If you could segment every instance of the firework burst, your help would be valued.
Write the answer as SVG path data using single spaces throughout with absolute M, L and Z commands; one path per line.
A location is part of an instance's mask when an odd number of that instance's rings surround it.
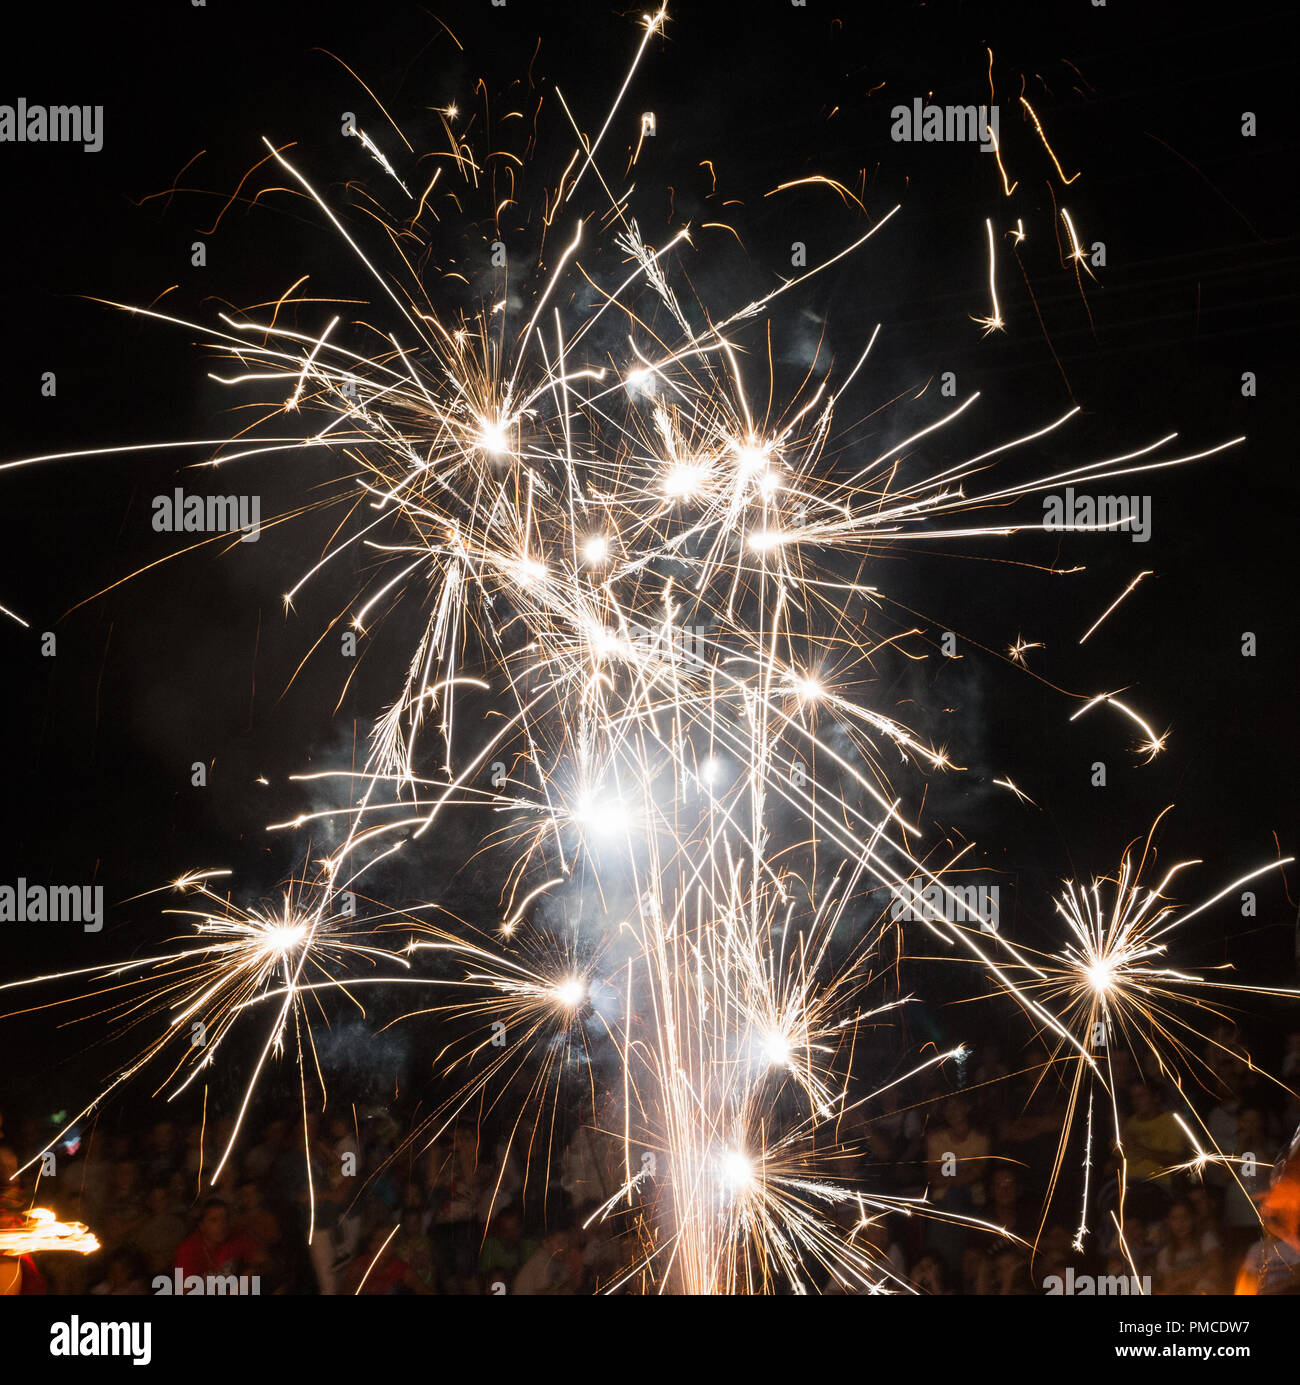
M 826 260 L 754 299 L 708 306 L 687 292 L 679 261 L 696 246 L 690 225 L 650 247 L 606 160 L 637 69 L 667 17 L 646 15 L 641 43 L 606 118 L 541 194 L 534 274 L 487 269 L 470 307 L 448 307 L 460 272 L 411 263 L 408 247 L 428 245 L 424 220 L 488 200 L 494 239 L 529 170 L 491 131 L 476 145 L 456 107 L 443 109 L 431 175 L 368 133 L 355 132 L 403 208 L 391 219 L 367 193 L 373 252 L 278 143 L 259 165 L 324 222 L 379 290 L 372 314 L 349 321 L 290 287 L 269 311 L 222 314 L 216 327 L 118 303 L 135 316 L 191 331 L 230 362 L 214 379 L 255 396 L 251 421 L 234 438 L 196 442 L 208 467 L 271 466 L 290 452 L 340 461 L 338 476 L 299 511 L 334 506 L 339 522 L 327 549 L 283 595 L 287 610 L 345 554 L 364 557 L 366 573 L 343 618 L 366 649 L 400 648 L 360 768 L 299 776 L 348 798 L 273 826 L 290 833 L 342 818 L 347 830 L 312 878 L 296 881 L 273 907 L 244 909 L 213 893 L 210 872 L 177 883 L 202 897 L 185 943 L 165 954 L 82 972 L 114 1021 L 166 1023 L 102 1097 L 158 1059 L 174 1095 L 219 1058 L 236 1028 L 264 1015 L 261 1045 L 214 1177 L 220 1175 L 267 1063 L 290 1054 L 306 1110 L 309 1081 L 325 1086 L 310 1027 L 327 997 L 367 983 L 429 987 L 401 1022 L 432 1027 L 437 1068 L 453 1091 L 412 1140 L 432 1139 L 472 1105 L 528 1085 L 507 1127 L 530 1151 L 571 1086 L 580 1089 L 585 1120 L 621 1148 L 623 1185 L 597 1215 L 626 1225 L 632 1253 L 610 1288 L 711 1292 L 897 1287 L 859 1232 L 883 1215 L 943 1215 L 924 1199 L 889 1198 L 859 1184 L 842 1121 L 960 1049 L 915 1062 L 903 1076 L 863 1095 L 853 1077 L 868 1031 L 903 1003 L 877 998 L 893 933 L 869 895 L 928 886 L 953 905 L 922 912 L 922 925 L 988 974 L 1074 1074 L 1070 1118 L 1088 1082 L 1113 1095 L 1090 1035 L 1098 1024 L 1176 1071 L 1192 1028 L 1172 1002 L 1209 983 L 1163 963 L 1174 920 L 1125 862 L 1108 905 L 1097 887 L 1066 889 L 1064 950 L 1042 959 L 970 925 L 945 863 L 932 870 L 890 777 L 902 765 L 937 774 L 956 769 L 946 750 L 866 699 L 886 651 L 918 658 L 919 631 L 875 635 L 876 557 L 954 538 L 1002 537 L 1044 526 L 1016 510 L 1026 498 L 1060 487 L 1183 466 L 1235 445 L 1179 449 L 1174 434 L 1021 481 L 990 476 L 1012 454 L 1056 454 L 1077 407 L 946 465 L 931 462 L 939 435 L 959 439 L 975 394 L 869 457 L 840 420 L 883 332 L 878 326 L 846 368 L 790 385 L 770 365 L 778 301 L 881 235 L 895 211 L 884 211 Z M 502 867 L 498 917 L 487 924 L 345 912 L 355 881 L 453 816 L 480 824 L 481 851 Z M 1105 703 L 1139 726 L 1148 761 L 1168 739 L 1114 693 L 1097 694 L 1075 716 Z M 1003 331 L 992 221 L 986 223 L 991 304 L 984 331 Z M 408 930 L 404 944 L 380 945 L 382 918 Z M 313 332 L 280 322 L 322 311 Z

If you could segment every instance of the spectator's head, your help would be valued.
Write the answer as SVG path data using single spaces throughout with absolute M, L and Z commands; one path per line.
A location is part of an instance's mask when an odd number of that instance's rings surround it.
M 994 1278 L 995 1292 L 1000 1295 L 1021 1294 L 1029 1291 L 1024 1258 L 1020 1253 L 1010 1247 L 999 1250 L 994 1259 Z
M 242 1181 L 237 1190 L 237 1205 L 240 1212 L 246 1214 L 256 1212 L 261 1209 L 261 1189 L 256 1180 L 249 1178 Z
M 1187 1201 L 1197 1222 L 1203 1225 L 1214 1225 L 1218 1219 L 1218 1206 L 1214 1195 L 1209 1187 L 1202 1183 L 1190 1186 L 1187 1195 Z
M 572 1242 L 572 1237 L 567 1230 L 551 1231 L 543 1240 L 542 1249 L 552 1257 L 561 1255 L 568 1251 Z
M 932 1294 L 942 1294 L 944 1290 L 944 1274 L 942 1262 L 938 1257 L 932 1254 L 926 1254 L 913 1265 L 911 1273 L 912 1281 L 919 1290 Z
M 523 1229 L 521 1217 L 515 1210 L 508 1208 L 498 1213 L 494 1223 L 494 1233 L 498 1242 L 506 1249 L 514 1249 L 521 1242 Z
M 1019 1191 L 1019 1181 L 1014 1171 L 1004 1167 L 996 1170 L 993 1176 L 992 1183 L 993 1200 L 996 1205 L 1004 1207 L 1014 1205 L 1017 1199 Z
M 472 1131 L 458 1129 L 454 1147 L 454 1157 L 457 1170 L 460 1174 L 468 1176 L 473 1174 L 477 1166 L 477 1142 Z
M 378 1264 L 382 1253 L 388 1246 L 388 1252 L 382 1255 L 382 1260 L 387 1261 L 392 1253 L 392 1248 L 389 1243 L 392 1228 L 379 1225 L 374 1228 L 368 1239 L 368 1261 Z
M 1210 1042 L 1205 1045 L 1201 1055 L 1202 1059 L 1221 1084 L 1226 1086 L 1224 1080 L 1229 1066 L 1230 1056 L 1217 1044 Z M 1230 1088 L 1226 1095 L 1231 1096 Z
M 1117 1252 L 1113 1252 L 1106 1258 L 1105 1274 L 1110 1277 L 1118 1277 L 1126 1280 L 1133 1274 L 1133 1270 L 1124 1256 Z
M 210 1246 L 219 1246 L 227 1240 L 229 1235 L 229 1216 L 227 1204 L 223 1199 L 213 1197 L 206 1200 L 201 1211 L 198 1228 L 203 1240 Z
M 133 1161 L 127 1160 L 121 1160 L 114 1166 L 113 1175 L 113 1195 L 117 1198 L 128 1198 L 134 1195 L 135 1191 L 137 1167 Z
M 447 1157 L 446 1147 L 436 1140 L 429 1147 L 421 1164 L 421 1170 L 426 1187 L 431 1189 L 439 1187 L 444 1180 Z
M 1130 1088 L 1130 1097 L 1134 1116 L 1142 1120 L 1150 1120 L 1158 1114 L 1159 1108 L 1155 1095 L 1145 1082 L 1134 1082 Z
M 1136 1075 L 1136 1066 L 1129 1050 L 1121 1047 L 1113 1047 L 1109 1053 L 1109 1061 L 1115 1087 L 1121 1089 L 1132 1082 Z
M 963 1097 L 952 1097 L 944 1105 L 944 1118 L 947 1126 L 957 1137 L 963 1137 L 970 1131 L 970 1105 Z
M 127 1293 L 142 1279 L 144 1271 L 142 1260 L 133 1247 L 124 1246 L 114 1251 L 108 1262 L 106 1276 L 110 1291 L 114 1293 Z
M 1211 1037 L 1220 1047 L 1227 1048 L 1239 1047 L 1240 1031 L 1236 1023 L 1226 1019 L 1222 1019 L 1215 1026 Z
M 1063 1226 L 1057 1225 L 1048 1228 L 1040 1235 L 1039 1250 L 1048 1273 L 1062 1273 L 1071 1260 L 1073 1249 L 1071 1233 Z
M 1172 1204 L 1166 1216 L 1166 1225 L 1171 1241 L 1177 1245 L 1185 1244 L 1191 1239 L 1195 1224 L 1191 1207 L 1186 1202 L 1180 1201 Z
M 149 1191 L 147 1200 L 149 1212 L 155 1216 L 160 1216 L 166 1213 L 171 1203 L 171 1199 L 168 1187 L 164 1184 L 155 1184 Z
M 979 1047 L 976 1062 L 977 1070 L 997 1071 L 1001 1065 L 1001 1055 L 1000 1046 L 994 1041 L 983 1041 Z
M 1255 1107 L 1246 1107 L 1241 1110 L 1238 1116 L 1237 1135 L 1238 1148 L 1243 1154 L 1248 1151 L 1255 1154 L 1257 1161 L 1263 1156 L 1262 1146 L 1266 1143 L 1262 1113 Z

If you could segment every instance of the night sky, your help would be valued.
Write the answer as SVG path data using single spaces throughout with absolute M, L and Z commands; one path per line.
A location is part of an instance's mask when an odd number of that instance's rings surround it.
M 864 232 L 865 218 L 824 186 L 765 197 L 776 185 L 820 173 L 851 187 L 873 218 L 903 207 L 869 245 L 777 303 L 772 314 L 778 384 L 799 379 L 822 338 L 817 370 L 844 371 L 880 322 L 881 340 L 840 411 L 839 465 L 868 459 L 936 417 L 941 373 L 981 401 L 912 463 L 938 469 L 1082 407 L 1048 450 L 1011 456 L 1005 475 L 1019 478 L 1139 447 L 1173 431 L 1188 452 L 1246 434 L 1247 444 L 1189 467 L 1094 488 L 1152 495 L 1153 536 L 1065 534 L 914 544 L 879 555 L 880 632 L 919 626 L 930 644 L 926 663 L 882 657 L 870 699 L 943 742 L 962 771 L 931 782 L 920 814 L 931 840 L 976 841 L 970 861 L 1003 886 L 1003 929 L 1039 943 L 1059 879 L 1108 870 L 1168 803 L 1160 859 L 1202 858 L 1181 887 L 1192 904 L 1297 843 L 1294 590 L 1296 325 L 1294 14 L 1282 5 L 1032 6 L 830 5 L 677 3 L 610 138 L 618 170 L 640 111 L 654 110 L 657 129 L 636 167 L 634 205 L 646 242 L 659 245 L 686 220 L 699 228 L 680 264 L 716 321 L 789 273 L 792 241 L 816 263 Z M 472 106 L 479 76 L 499 107 L 533 83 L 543 97 L 535 194 L 572 147 L 552 87 L 559 86 L 587 131 L 597 126 L 639 40 L 634 10 L 486 1 L 437 8 L 460 44 L 421 6 L 307 4 L 37 8 L 27 40 L 0 53 L 0 100 L 104 105 L 104 150 L 3 144 L 4 459 L 85 447 L 223 436 L 242 424 L 236 394 L 206 379 L 224 366 L 187 331 L 133 319 L 88 299 L 149 305 L 195 320 L 274 299 L 304 272 L 320 294 L 369 297 L 373 290 L 311 209 L 280 196 L 215 217 L 270 137 L 336 197 L 347 179 L 394 193 L 358 142 L 339 136 L 341 112 L 392 136 L 339 57 L 382 99 L 418 150 L 434 105 Z M 265 531 L 260 541 L 173 557 L 178 538 L 151 530 L 151 498 L 197 482 L 182 451 L 62 462 L 1 474 L 0 602 L 32 625 L 2 621 L 6 805 L 0 882 L 102 883 L 108 921 L 94 937 L 70 925 L 0 925 L 4 979 L 133 955 L 170 930 L 153 899 L 126 902 L 192 868 L 230 867 L 247 888 L 270 891 L 296 863 L 300 842 L 265 825 L 317 803 L 289 774 L 347 766 L 405 661 L 401 622 L 384 623 L 351 683 L 334 644 L 292 674 L 348 600 L 359 569 L 340 564 L 286 616 L 280 596 L 319 553 L 335 522 L 322 512 Z M 1199 920 L 1183 961 L 1234 964 L 1251 981 L 1295 981 L 1295 868 L 1259 884 L 1259 917 L 1244 921 L 1231 899 Z M 18 1089 L 79 1103 L 117 1058 L 94 1020 L 64 1030 L 30 1016 L 0 1030 L 26 1058 Z M 891 106 L 922 96 L 951 105 L 987 101 L 991 45 L 1006 165 L 1021 187 L 1004 199 L 994 159 L 966 146 L 891 143 Z M 450 898 L 489 917 L 494 882 L 459 867 L 475 846 L 472 825 L 426 838 L 382 883 L 393 904 Z M 265 523 L 338 475 L 329 457 L 298 455 L 251 468 L 215 490 L 260 492 Z M 1007 332 L 985 338 L 971 318 L 988 312 L 985 216 L 1002 228 L 1025 220 L 1024 279 L 1003 239 L 997 281 Z M 1133 753 L 1134 727 L 1104 707 L 1071 725 L 1076 697 L 1122 688 L 1170 742 L 1149 766 Z M 1061 205 L 1107 258 L 1083 296 L 1061 257 Z M 485 236 L 439 222 L 433 258 L 480 264 Z M 1021 80 L 1067 174 L 1083 173 L 1065 189 L 1018 109 Z M 1142 568 L 1156 570 L 1084 647 L 1076 639 Z M 1033 678 L 1004 657 L 1017 636 L 1047 646 L 1028 655 Z M 396 1041 L 388 1057 L 410 1078 L 424 1062 Z M 1034 798 L 1036 809 L 990 783 L 1007 775 Z M 961 660 L 938 657 L 942 632 L 956 632 Z M 210 764 L 208 787 L 190 787 L 194 760 Z M 56 632 L 57 657 L 41 657 L 42 631 Z M 44 371 L 57 373 L 57 397 L 40 397 Z M 1088 783 L 1095 760 L 1107 764 L 1106 788 Z M 1244 371 L 1257 374 L 1257 398 L 1241 397 Z M 190 265 L 194 240 L 206 241 L 206 267 Z

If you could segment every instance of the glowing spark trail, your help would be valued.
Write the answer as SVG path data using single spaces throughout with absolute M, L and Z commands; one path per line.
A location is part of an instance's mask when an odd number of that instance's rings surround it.
M 1146 576 L 1154 575 L 1151 570 L 1144 570 L 1137 575 L 1111 605 L 1106 608 L 1094 623 L 1081 637 L 1078 642 L 1081 646 L 1094 633 L 1107 618 L 1126 598 Z

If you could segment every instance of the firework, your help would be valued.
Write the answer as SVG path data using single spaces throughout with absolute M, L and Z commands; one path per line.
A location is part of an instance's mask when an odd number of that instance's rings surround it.
M 1195 907 L 1179 911 L 1166 894 L 1177 874 L 1199 862 L 1174 863 L 1154 886 L 1144 882 L 1143 874 L 1152 857 L 1157 818 L 1137 858 L 1127 850 L 1113 876 L 1096 878 L 1086 885 L 1069 880 L 1054 905 L 1066 932 L 1060 952 L 1046 954 L 1006 944 L 1017 960 L 1010 969 L 1018 986 L 1053 1009 L 1072 1038 L 1054 1040 L 1053 1059 L 1065 1058 L 1069 1076 L 1066 1114 L 1052 1181 L 1053 1187 L 1078 1114 L 1085 1111 L 1084 1168 L 1090 1174 L 1102 1138 L 1113 1139 L 1120 1163 L 1118 1223 L 1122 1232 L 1127 1163 L 1113 1064 L 1116 1048 L 1127 1048 L 1136 1058 L 1150 1057 L 1182 1101 L 1182 1110 L 1174 1113 L 1194 1156 L 1184 1167 L 1197 1173 L 1213 1161 L 1230 1169 L 1235 1159 L 1218 1149 L 1190 1099 L 1196 1086 L 1211 1090 L 1215 1074 L 1191 1043 L 1206 1044 L 1205 1019 L 1229 1020 L 1220 1003 L 1233 995 L 1300 997 L 1295 989 L 1242 985 L 1213 974 L 1185 969 L 1171 962 L 1179 930 L 1203 912 L 1267 872 L 1290 863 L 1290 858 L 1265 865 L 1232 882 Z M 1089 1228 L 1089 1180 L 1085 1178 L 1082 1214 L 1074 1242 L 1081 1250 Z M 1211 1037 L 1210 1047 L 1237 1059 L 1244 1056 Z M 1094 1113 L 1104 1108 L 1104 1124 L 1094 1131 Z
M 204 907 L 164 911 L 191 919 L 190 929 L 170 950 L 142 958 L 8 983 L 0 991 L 85 977 L 90 989 L 28 1009 L 100 1003 L 99 1015 L 108 1017 L 121 1034 L 152 1026 L 159 1015 L 167 1016 L 161 1030 L 152 1034 L 139 1053 L 92 1102 L 66 1122 L 50 1145 L 72 1130 L 112 1092 L 153 1066 L 163 1069 L 154 1089 L 175 1098 L 217 1061 L 244 1015 L 265 1008 L 271 1012 L 233 1129 L 211 1175 L 215 1181 L 231 1152 L 261 1073 L 270 1058 L 293 1048 L 305 1110 L 309 1067 L 320 1072 L 313 1045 L 311 1004 L 321 986 L 347 992 L 371 979 L 355 974 L 356 963 L 405 965 L 398 955 L 370 943 L 374 922 L 361 929 L 344 890 L 333 891 L 327 882 L 294 877 L 275 901 L 245 907 L 216 893 L 214 883 L 229 871 L 201 871 L 179 878 L 169 889 L 199 897 Z
M 357 129 L 365 154 L 406 200 L 369 249 L 288 154 L 269 139 L 263 167 L 317 214 L 378 288 L 374 320 L 349 322 L 290 287 L 270 311 L 219 314 L 217 327 L 116 303 L 131 315 L 195 332 L 230 363 L 212 378 L 255 395 L 254 420 L 231 439 L 196 441 L 206 467 L 269 466 L 294 451 L 344 462 L 317 505 L 339 509 L 332 542 L 283 596 L 287 609 L 345 553 L 367 559 L 363 588 L 349 593 L 347 623 L 361 642 L 398 632 L 398 667 L 358 768 L 298 776 L 335 800 L 272 828 L 293 833 L 344 820 L 343 838 L 273 906 L 243 907 L 213 892 L 211 871 L 177 882 L 204 900 L 182 945 L 149 958 L 80 972 L 126 1025 L 166 1022 L 92 1106 L 158 1059 L 174 1096 L 222 1056 L 237 1025 L 264 1024 L 232 1132 L 212 1172 L 219 1178 L 267 1064 L 291 1054 L 306 1114 L 309 1073 L 324 1085 L 310 1027 L 328 998 L 367 984 L 424 988 L 401 1022 L 431 1028 L 437 1069 L 453 1091 L 411 1141 L 427 1141 L 526 1075 L 529 1099 L 510 1114 L 507 1152 L 551 1127 L 563 1093 L 578 1088 L 584 1119 L 619 1148 L 621 1187 L 596 1215 L 626 1232 L 627 1264 L 607 1287 L 690 1292 L 901 1288 L 860 1233 L 884 1215 L 945 1215 L 925 1199 L 892 1199 L 858 1183 L 845 1122 L 963 1049 L 916 1060 L 879 1090 L 856 1089 L 853 1064 L 872 1029 L 905 1002 L 874 999 L 896 932 L 872 894 L 935 891 L 920 925 L 987 975 L 1074 1077 L 1064 1145 L 1085 1086 L 1114 1097 L 1090 1034 L 1098 1024 L 1176 1070 L 1179 1036 L 1196 1032 L 1166 1007 L 1199 979 L 1156 962 L 1174 925 L 1124 861 L 1110 909 L 1097 891 L 1069 887 L 1060 905 L 1070 933 L 1061 953 L 1043 958 L 983 932 L 909 815 L 890 778 L 904 764 L 936 775 L 955 768 L 945 749 L 867 700 L 877 658 L 888 648 L 916 658 L 920 632 L 876 637 L 869 615 L 883 600 L 871 560 L 882 551 L 1045 528 L 1016 507 L 1049 489 L 1188 465 L 1242 441 L 1184 450 L 1171 433 L 1093 462 L 1048 464 L 1032 481 L 990 478 L 1011 452 L 1055 456 L 1077 407 L 946 466 L 929 463 L 939 433 L 955 438 L 980 396 L 937 408 L 928 422 L 872 458 L 840 446 L 841 418 L 883 332 L 878 325 L 847 368 L 789 389 L 754 348 L 786 294 L 881 237 L 894 211 L 871 217 L 831 256 L 756 299 L 700 305 L 678 268 L 701 229 L 684 225 L 658 249 L 644 242 L 628 195 L 611 191 L 611 131 L 666 13 L 654 13 L 605 120 L 541 192 L 536 275 L 489 269 L 472 307 L 449 307 L 452 272 L 414 271 L 403 245 L 426 234 L 421 220 L 526 181 L 526 162 L 490 138 L 476 146 L 449 105 L 424 191 L 402 153 Z M 487 922 L 345 910 L 359 879 L 454 815 L 479 827 L 482 851 L 505 863 L 497 917 Z M 1153 759 L 1168 738 L 1112 691 L 1085 698 L 1074 719 L 1105 703 L 1141 729 L 1140 757 Z M 995 231 L 989 219 L 987 332 L 1003 330 Z M 322 312 L 315 333 L 280 323 L 298 309 Z M 1084 260 L 1074 223 L 1062 208 L 1075 274 Z M 1033 109 L 1023 103 L 1063 183 L 1069 182 Z M 1017 638 L 1012 662 L 1040 645 Z

